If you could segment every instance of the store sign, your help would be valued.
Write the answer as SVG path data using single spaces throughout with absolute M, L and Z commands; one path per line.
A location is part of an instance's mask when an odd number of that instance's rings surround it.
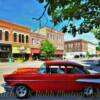
M 12 53 L 20 53 L 19 48 L 20 47 L 12 47 Z
M 22 53 L 26 53 L 26 51 L 25 47 L 21 46 L 23 47 L 20 47 L 18 48 L 21 54 Z
M 12 47 L 12 53 L 31 53 L 30 48 L 29 48 L 25 47 L 27 48 L 23 47 Z
M 31 49 L 30 48 L 26 48 L 26 53 L 31 53 Z

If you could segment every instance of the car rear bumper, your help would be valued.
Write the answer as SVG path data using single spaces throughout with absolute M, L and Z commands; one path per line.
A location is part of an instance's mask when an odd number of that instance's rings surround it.
M 13 86 L 10 86 L 5 83 L 1 85 L 5 90 L 7 92 L 12 93 L 13 91 Z

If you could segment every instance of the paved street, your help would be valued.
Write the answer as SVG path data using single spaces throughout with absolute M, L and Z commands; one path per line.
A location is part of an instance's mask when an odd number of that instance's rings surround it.
M 100 97 L 95 97 L 87 98 L 79 96 L 37 96 L 33 97 L 33 95 L 31 98 L 23 99 L 26 100 L 100 100 Z M 18 100 L 18 99 L 12 96 L 4 96 L 6 97 L 1 96 L 0 99 L 1 100 Z
M 13 72 L 14 71 L 18 68 L 27 67 L 36 67 L 40 66 L 43 62 L 39 61 L 32 61 L 34 62 L 30 62 L 18 63 L 0 63 L 0 85 L 5 82 L 4 81 L 2 75 L 6 73 L 6 74 L 9 73 Z M 46 96 L 42 95 L 41 97 L 41 95 L 33 96 L 32 97 L 27 99 L 28 100 L 32 100 L 34 97 L 34 100 L 52 100 L 50 99 L 55 100 L 70 100 L 68 99 L 73 100 L 99 100 L 100 98 L 100 96 L 98 95 L 90 98 L 86 98 L 82 96 L 78 95 L 77 97 L 74 93 L 73 95 L 69 96 L 71 95 L 57 96 Z M 17 100 L 17 98 L 14 98 L 16 97 L 10 95 L 6 93 L 5 93 L 4 89 L 0 86 L 0 96 L 0 100 Z M 74 60 L 80 63 L 83 63 L 87 65 L 90 65 L 90 67 L 96 70 L 100 71 L 100 67 L 97 67 L 93 65 L 93 61 L 89 60 L 85 60 L 79 61 L 81 60 Z
M 70 100 L 68 99 L 73 100 L 100 100 L 100 94 L 92 96 L 93 97 L 85 97 L 80 93 L 71 92 L 73 93 L 68 92 L 70 93 L 65 93 L 59 94 L 59 93 L 55 95 L 56 94 L 51 93 L 53 94 L 47 93 L 36 93 L 36 95 L 33 95 L 30 97 L 23 100 L 34 100 L 32 99 L 37 100 Z M 0 100 L 17 100 L 19 99 L 14 96 L 8 93 L 4 93 L 0 95 Z

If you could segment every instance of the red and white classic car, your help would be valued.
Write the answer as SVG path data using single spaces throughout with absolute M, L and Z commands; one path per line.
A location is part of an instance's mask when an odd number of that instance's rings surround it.
M 74 62 L 66 61 L 46 61 L 46 62 L 42 64 L 39 68 L 22 68 L 17 70 L 11 74 L 4 75 L 5 84 L 4 86 L 6 90 L 8 89 L 12 89 L 17 98 L 23 98 L 28 97 L 30 93 L 38 91 L 56 91 L 54 92 L 61 91 L 67 92 L 74 91 L 83 91 L 84 95 L 86 96 L 90 96 L 94 94 L 99 88 L 100 90 L 100 74 L 98 73 L 94 73 L 92 74 L 81 65 Z

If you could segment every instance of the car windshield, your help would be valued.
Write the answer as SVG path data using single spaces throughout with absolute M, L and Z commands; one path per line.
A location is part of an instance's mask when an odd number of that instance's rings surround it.
M 39 73 L 43 74 L 46 73 L 46 66 L 43 64 L 40 66 Z

